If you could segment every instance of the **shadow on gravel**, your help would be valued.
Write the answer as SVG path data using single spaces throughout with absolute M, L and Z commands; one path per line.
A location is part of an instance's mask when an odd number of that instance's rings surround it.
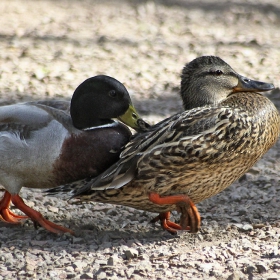
M 92 252 L 101 251 L 107 248 L 114 246 L 130 245 L 133 242 L 140 243 L 143 245 L 151 245 L 161 241 L 172 242 L 182 238 L 179 236 L 175 236 L 165 232 L 160 228 L 157 230 L 152 230 L 145 232 L 140 232 L 128 230 L 104 230 L 102 231 L 94 229 L 90 230 L 85 230 L 73 228 L 77 233 L 76 237 L 68 234 L 60 235 L 53 234 L 43 229 L 36 230 L 31 227 L 22 227 L 18 228 L 15 226 L 6 228 L 0 221 L 0 230 L 1 244 L 2 244 L 8 247 L 15 244 L 23 249 L 26 248 L 43 247 L 45 251 L 51 252 L 63 249 L 69 251 L 77 250 L 78 247 L 82 251 Z M 191 244 L 195 243 L 197 239 L 196 235 L 185 233 L 184 238 Z
M 166 91 L 160 96 L 156 96 L 152 99 L 144 98 L 137 98 L 132 95 L 131 96 L 133 104 L 137 110 L 141 115 L 157 115 L 166 118 L 167 114 L 175 114 L 183 111 L 181 99 L 177 92 L 172 92 Z M 8 96 L 16 96 L 16 93 L 11 94 L 7 93 L 7 99 L 2 98 L 0 101 L 0 106 L 9 105 L 15 103 L 34 101 L 47 100 L 69 100 L 69 98 L 57 98 L 53 99 L 41 98 L 31 98 L 30 96 L 21 98 L 21 99 L 17 98 L 15 101 Z
M 280 18 L 280 11 L 279 7 L 271 4 L 261 4 L 252 2 L 248 3 L 243 1 L 239 3 L 228 1 L 224 2 L 216 1 L 199 1 L 191 0 L 193 1 L 187 0 L 154 0 L 155 4 L 161 5 L 169 7 L 176 6 L 190 10 L 193 9 L 200 9 L 206 12 L 213 12 L 218 14 L 224 11 L 232 9 L 239 10 L 242 14 L 242 12 L 247 11 L 257 10 L 263 14 L 274 13 Z M 129 3 L 133 6 L 138 6 L 151 1 L 145 0 L 136 1 L 130 0 L 125 0 L 123 1 Z
M 207 1 L 185 0 L 153 0 L 155 1 L 147 0 L 119 0 L 118 3 L 122 2 L 130 5 L 136 7 L 143 5 L 143 4 L 154 3 L 158 5 L 169 7 L 177 6 L 178 7 L 184 8 L 189 10 L 194 9 L 200 9 L 206 12 L 213 12 L 219 14 L 224 11 L 232 9 L 238 10 L 242 12 L 247 11 L 257 10 L 263 14 L 274 13 L 280 17 L 280 11 L 279 7 L 272 4 L 263 4 L 251 2 L 245 2 L 243 1 L 239 3 L 235 1 L 227 1 L 223 2 L 219 1 Z M 116 3 L 114 0 L 108 1 L 92 0 L 91 3 L 103 4 L 108 5 L 108 2 L 113 4 Z M 73 0 L 73 2 L 76 1 L 78 0 Z

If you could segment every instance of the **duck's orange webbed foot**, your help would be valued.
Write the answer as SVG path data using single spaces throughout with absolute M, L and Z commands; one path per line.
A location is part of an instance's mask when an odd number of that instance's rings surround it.
M 170 220 L 170 212 L 163 212 L 161 213 L 153 219 L 152 218 L 151 223 L 156 223 L 154 222 L 160 221 L 163 229 L 166 230 L 172 234 L 176 234 L 178 230 L 182 230 L 182 227 L 179 225 L 171 221 Z
M 4 221 L 9 223 L 18 224 L 23 220 L 27 219 L 29 217 L 25 216 L 18 215 L 9 210 L 9 208 L 11 200 L 11 195 L 9 192 L 5 191 L 4 195 L 0 202 L 0 219 Z
M 34 223 L 34 224 L 38 224 L 40 225 L 49 231 L 58 234 L 67 233 L 67 232 L 73 235 L 75 235 L 73 231 L 67 228 L 58 225 L 54 223 L 49 221 L 42 216 L 42 214 L 26 205 L 20 196 L 16 194 L 11 196 L 11 200 L 14 205 L 23 212 L 30 218 L 31 218 Z
M 173 234 L 176 234 L 178 230 L 188 230 L 192 233 L 196 233 L 200 229 L 201 221 L 200 215 L 195 205 L 189 197 L 185 195 L 177 195 L 171 196 L 161 197 L 156 193 L 149 193 L 149 200 L 154 203 L 159 205 L 168 204 L 175 204 L 179 212 L 181 212 L 180 225 L 177 224 L 170 221 L 170 212 L 165 212 L 161 213 L 155 218 L 151 221 L 154 222 L 160 220 L 163 228 Z

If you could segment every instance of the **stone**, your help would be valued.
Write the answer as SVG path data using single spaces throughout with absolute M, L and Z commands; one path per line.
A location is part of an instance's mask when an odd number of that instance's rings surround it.
M 228 280 L 239 280 L 240 279 L 240 275 L 239 272 L 236 271 L 230 275 L 227 279 Z
M 59 212 L 59 208 L 52 206 L 48 206 L 48 209 L 50 212 L 57 213 Z
M 84 244 L 84 242 L 85 242 L 83 238 L 76 237 L 78 238 L 74 237 L 73 236 L 73 240 L 72 238 L 73 242 L 72 240 L 73 244 Z
M 267 267 L 263 264 L 256 264 L 256 266 L 258 273 L 265 273 L 267 271 Z
M 138 257 L 138 253 L 139 254 L 137 250 L 133 248 L 130 248 L 124 252 L 126 257 L 128 260 L 134 258 Z
M 57 277 L 58 275 L 58 273 L 57 272 L 52 270 L 53 271 L 49 271 L 49 276 L 52 277 Z
M 112 266 L 114 266 L 121 261 L 119 257 L 115 254 L 111 256 L 110 256 L 107 262 L 107 265 Z
M 87 264 L 84 262 L 79 260 L 74 262 L 73 263 L 72 265 L 76 272 L 77 269 L 78 270 L 82 270 Z
M 213 266 L 213 263 L 203 263 L 199 265 L 198 264 L 198 269 L 203 272 L 207 273 L 211 272 L 209 271 L 212 270 Z
M 91 273 L 85 273 L 81 275 L 80 278 L 81 279 L 93 279 L 93 274 Z
M 105 272 L 104 271 L 100 271 L 100 272 L 96 274 L 96 279 L 107 279 L 107 276 Z
M 67 273 L 67 277 L 65 278 L 70 279 L 72 279 L 76 277 L 76 274 L 74 273 Z
M 107 265 L 107 260 L 105 259 L 98 259 L 94 261 L 96 262 L 94 263 L 101 265 Z
M 254 266 L 250 265 L 251 266 L 247 266 L 247 269 L 246 267 L 245 271 L 247 274 L 253 274 L 251 273 L 255 272 L 256 268 Z

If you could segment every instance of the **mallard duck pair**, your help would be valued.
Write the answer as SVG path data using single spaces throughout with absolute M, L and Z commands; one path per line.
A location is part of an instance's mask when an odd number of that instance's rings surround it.
M 110 119 L 117 118 L 133 128 L 137 129 L 140 123 L 144 127 L 137 113 L 132 105 L 130 97 L 123 84 L 111 77 L 100 75 L 86 80 L 76 89 L 70 103 L 66 101 L 47 101 L 31 102 L 0 107 L 0 184 L 4 186 L 5 192 L 0 204 L 0 218 L 6 222 L 19 223 L 22 219 L 31 218 L 34 222 L 55 233 L 69 232 L 73 234 L 71 230 L 55 224 L 47 220 L 38 212 L 32 209 L 24 203 L 19 194 L 22 187 L 35 188 L 48 188 L 75 181 L 87 177 L 99 175 L 119 159 L 120 152 L 131 136 L 131 132 L 126 126 Z M 28 216 L 20 216 L 15 214 L 9 210 L 10 201 Z
M 162 227 L 172 233 L 182 229 L 197 232 L 200 226 L 200 217 L 195 204 L 220 192 L 240 177 L 276 143 L 280 130 L 280 120 L 278 112 L 273 103 L 267 98 L 258 93 L 274 89 L 273 85 L 245 78 L 237 73 L 219 57 L 205 56 L 196 59 L 185 66 L 182 73 L 181 90 L 181 96 L 186 111 L 172 116 L 149 128 L 147 132 L 136 134 L 120 155 L 120 159 L 102 174 L 90 180 L 83 180 L 51 190 L 52 193 L 67 193 L 83 201 L 92 201 L 122 205 L 153 212 L 160 213 L 153 221 L 161 220 Z M 178 209 L 181 213 L 180 225 L 170 221 L 170 211 Z

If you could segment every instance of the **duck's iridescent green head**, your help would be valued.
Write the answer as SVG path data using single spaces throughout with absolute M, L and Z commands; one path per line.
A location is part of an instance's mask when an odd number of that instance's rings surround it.
M 273 84 L 265 83 L 249 79 L 242 76 L 237 73 L 226 63 L 220 57 L 210 56 L 204 56 L 197 58 L 184 66 L 182 73 L 181 78 L 181 95 L 185 110 L 207 105 L 214 105 L 219 103 L 226 99 L 231 94 L 235 92 L 253 92 L 268 91 L 274 88 Z
M 97 75 L 99 76 L 91 77 L 78 86 L 73 95 L 71 102 L 70 112 L 74 126 L 79 129 L 83 129 L 87 128 L 111 123 L 113 118 L 117 118 L 132 128 L 141 130 L 139 123 L 140 118 L 131 101 L 129 94 L 124 85 L 117 80 L 111 77 L 103 75 Z

